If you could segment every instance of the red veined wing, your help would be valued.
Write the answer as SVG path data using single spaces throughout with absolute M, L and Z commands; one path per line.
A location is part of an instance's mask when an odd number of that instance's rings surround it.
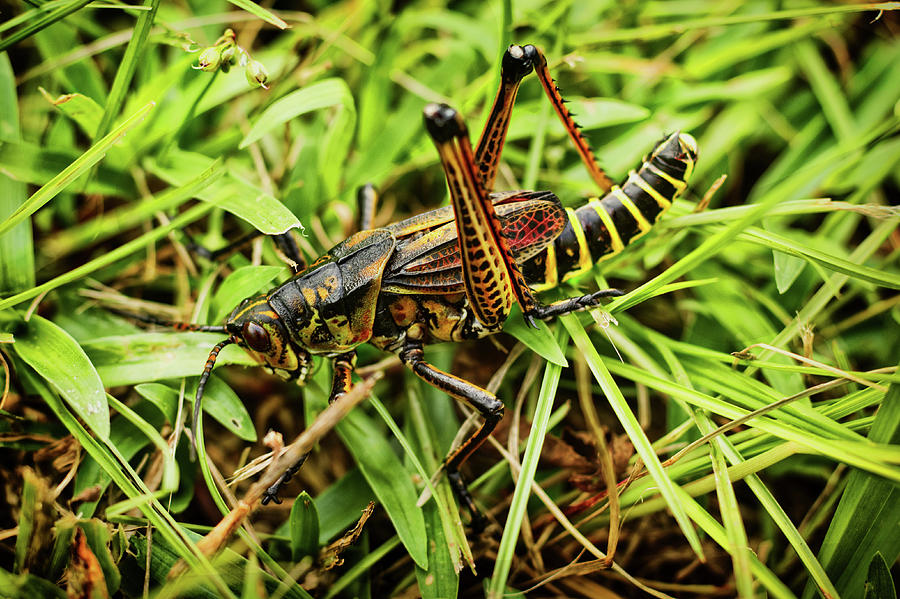
M 446 294 L 465 291 L 456 226 L 453 220 L 452 207 L 446 207 L 395 224 L 390 227 L 398 239 L 398 245 L 386 269 L 381 290 L 398 293 Z M 517 263 L 523 263 L 540 252 L 562 232 L 566 223 L 566 214 L 557 197 L 552 192 L 514 192 L 492 195 L 492 201 L 501 222 L 502 232 Z

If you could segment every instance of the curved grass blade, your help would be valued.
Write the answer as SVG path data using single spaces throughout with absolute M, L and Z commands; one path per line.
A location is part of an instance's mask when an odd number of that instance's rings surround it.
M 203 410 L 224 427 L 243 440 L 256 443 L 257 436 L 253 421 L 248 411 L 235 392 L 226 383 L 213 374 L 208 380 L 204 395 Z M 193 389 L 192 397 L 196 392 L 196 383 Z
M 215 505 L 223 516 L 229 515 L 229 510 L 211 466 L 212 462 L 206 451 L 203 430 L 203 420 L 201 417 L 196 424 L 195 435 L 197 454 L 201 472 L 208 491 Z M 289 575 L 274 559 L 269 556 L 244 528 L 240 527 L 237 532 L 241 539 L 265 564 L 274 574 L 283 580 L 291 579 Z M 306 599 L 312 599 L 298 584 L 294 583 L 289 585 L 291 592 L 296 592 Z M 185 564 L 189 572 L 192 568 L 190 564 L 185 559 Z
M 63 94 L 55 98 L 42 87 L 38 89 L 45 99 L 61 113 L 73 121 L 85 135 L 94 138 L 103 115 L 103 108 L 92 98 L 80 93 Z
M 267 133 L 300 115 L 324 108 L 334 106 L 338 107 L 338 112 L 331 121 L 321 143 L 321 150 L 317 156 L 318 178 L 323 182 L 325 195 L 330 198 L 338 193 L 344 164 L 356 126 L 357 114 L 353 96 L 344 80 L 337 78 L 331 78 L 316 83 L 288 94 L 271 105 L 258 117 L 245 137 L 241 142 L 239 147 L 244 148 L 263 137 Z
M 96 370 L 81 347 L 69 334 L 52 322 L 34 314 L 15 334 L 14 347 L 19 357 L 56 388 L 75 413 L 102 439 L 107 439 L 110 431 L 108 406 L 103 384 Z
M 750 556 L 751 551 L 745 527 L 741 515 L 737 498 L 735 494 L 734 483 L 729 476 L 726 461 L 720 446 L 721 442 L 713 446 L 711 452 L 713 472 L 716 483 L 716 495 L 727 541 L 725 548 L 731 556 L 736 587 L 739 597 L 753 597 L 753 580 L 751 574 Z M 701 430 L 705 432 L 712 431 L 713 425 L 710 421 L 704 420 Z
M 769 344 L 777 347 L 785 344 L 800 334 L 805 323 L 813 321 L 817 315 L 821 312 L 832 298 L 836 296 L 841 288 L 849 279 L 849 275 L 836 273 L 832 275 L 818 291 L 806 302 L 793 319 Z M 900 219 L 892 218 L 880 222 L 874 229 L 850 254 L 847 258 L 852 262 L 862 262 L 874 254 L 884 241 L 895 232 Z M 771 352 L 763 351 L 758 357 L 764 360 L 771 356 Z M 755 372 L 756 368 L 752 364 L 745 373 L 749 375 Z
M 156 407 L 165 418 L 168 423 L 172 424 L 176 421 L 179 396 L 179 392 L 166 385 L 159 383 L 143 383 L 135 386 L 135 391 L 150 403 Z
M 342 419 L 336 428 L 344 443 L 353 455 L 364 476 L 393 523 L 399 537 L 410 556 L 419 567 L 427 570 L 428 564 L 427 539 L 423 512 L 417 505 L 417 495 L 410 476 L 385 438 L 371 420 L 358 410 L 354 410 Z
M 320 109 L 338 105 L 344 105 L 349 101 L 352 105 L 352 96 L 347 85 L 342 79 L 330 78 L 293 92 L 276 101 L 259 115 L 239 145 L 239 149 L 244 149 L 252 143 L 257 141 L 273 129 L 301 115 Z
M 266 9 L 254 3 L 250 0 L 227 0 L 233 5 L 246 11 L 271 24 L 280 29 L 286 29 L 290 26 L 283 20 Z
M 105 157 L 106 153 L 118 140 L 143 119 L 155 104 L 149 103 L 141 108 L 124 122 L 100 140 L 62 171 L 38 190 L 14 213 L 7 219 L 0 223 L 0 236 L 32 214 L 49 201 L 76 179 Z
M 787 254 L 818 264 L 828 269 L 881 286 L 893 289 L 900 289 L 900 275 L 881 269 L 874 268 L 848 261 L 831 254 L 819 251 L 805 245 L 800 244 L 784 236 L 753 227 L 742 233 L 741 237 L 745 237 L 778 251 Z
M 720 472 L 714 478 L 718 490 L 721 478 L 732 483 L 736 479 L 731 473 L 737 473 L 753 492 L 759 502 L 779 528 L 809 572 L 811 577 L 827 596 L 838 596 L 836 591 L 803 536 L 756 473 L 767 466 L 762 466 L 741 472 L 752 460 L 767 462 L 762 455 L 747 460 L 742 452 L 734 445 L 734 437 L 718 436 L 710 456 L 720 464 L 713 462 L 712 467 Z M 669 370 L 681 374 L 673 379 L 690 388 L 691 379 L 683 364 L 677 359 L 670 346 L 677 344 L 658 334 L 654 334 L 656 347 L 665 355 Z M 746 558 L 750 559 L 749 568 L 753 570 L 761 565 L 753 562 L 754 555 L 745 553 L 747 546 L 746 539 L 735 538 L 731 543 L 730 552 L 740 551 L 744 554 L 734 559 L 736 580 L 743 574 L 738 571 L 747 569 Z M 720 500 L 720 507 L 727 534 L 729 527 L 727 520 L 732 519 L 731 529 L 740 529 L 743 525 L 733 499 L 728 500 L 730 507 L 724 508 L 726 503 Z M 687 407 L 686 402 L 681 401 L 690 412 L 698 427 L 706 434 L 716 428 L 707 412 Z M 769 466 L 795 454 L 792 444 L 785 443 L 768 452 L 773 459 L 766 464 Z M 645 355 L 635 360 L 641 369 L 665 377 L 664 370 Z M 684 472 L 677 472 L 679 464 L 686 465 L 685 460 L 675 463 L 670 471 L 673 478 L 680 478 Z M 725 471 L 717 455 L 722 455 L 733 465 Z M 631 496 L 643 502 L 649 489 L 644 486 L 644 493 L 637 492 Z M 628 351 L 628 344 L 614 336 L 617 345 Z M 726 493 L 730 495 L 730 485 L 722 485 Z M 765 577 L 756 572 L 756 577 L 763 581 Z M 665 508 L 664 501 L 660 499 L 660 509 Z M 765 576 L 771 576 L 771 572 L 764 569 Z M 692 497 L 700 494 L 690 490 Z M 744 562 L 739 568 L 737 560 Z M 629 490 L 621 497 L 626 498 Z M 707 359 L 716 360 L 712 355 Z M 703 516 L 709 517 L 704 511 Z
M 302 226 L 297 218 L 277 198 L 251 183 L 229 173 L 219 181 L 197 190 L 195 197 L 225 210 L 244 220 L 261 232 L 269 235 L 286 233 L 289 229 Z M 202 173 L 213 167 L 216 161 L 202 154 L 173 148 L 168 154 L 166 163 L 151 159 L 147 161 L 148 170 L 173 185 L 183 185 L 195 179 Z
M 546 323 L 541 320 L 536 320 L 537 328 L 529 327 L 521 316 L 521 310 L 516 304 L 512 310 L 510 316 L 504 326 L 504 332 L 510 334 L 548 361 L 563 367 L 567 367 L 568 363 L 564 353 Z

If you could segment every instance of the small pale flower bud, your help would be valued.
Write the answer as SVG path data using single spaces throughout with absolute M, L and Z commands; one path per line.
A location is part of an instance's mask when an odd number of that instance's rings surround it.
M 220 65 L 222 57 L 222 53 L 220 49 L 216 47 L 207 47 L 200 55 L 198 61 L 198 65 L 193 68 L 205 71 L 215 71 Z
M 258 86 L 267 89 L 268 74 L 264 66 L 258 61 L 254 60 L 250 60 L 245 69 L 245 75 L 250 85 L 255 87 Z

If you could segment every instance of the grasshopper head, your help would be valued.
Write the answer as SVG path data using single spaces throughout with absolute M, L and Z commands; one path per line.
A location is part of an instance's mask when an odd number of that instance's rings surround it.
M 245 299 L 232 313 L 226 321 L 225 327 L 233 342 L 243 348 L 257 360 L 270 368 L 277 374 L 286 379 L 295 379 L 301 385 L 305 383 L 311 361 L 310 353 L 292 342 L 286 328 L 278 315 L 270 306 L 265 295 Z
M 310 353 L 292 343 L 285 326 L 269 304 L 265 295 L 243 300 L 226 321 L 224 329 L 230 336 L 216 345 L 211 351 L 205 367 L 198 383 L 194 405 L 192 430 L 197 432 L 201 419 L 201 403 L 204 391 L 219 353 L 227 345 L 236 344 L 242 347 L 257 360 L 285 379 L 295 379 L 300 386 L 305 383 L 311 361 Z M 210 330 L 214 328 L 218 330 L 222 327 L 206 327 Z M 192 443 L 192 460 L 195 451 Z

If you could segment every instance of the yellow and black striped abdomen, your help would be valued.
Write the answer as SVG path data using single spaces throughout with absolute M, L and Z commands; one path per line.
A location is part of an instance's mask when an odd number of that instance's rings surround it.
M 697 157 L 696 141 L 688 134 L 675 133 L 659 143 L 645 159 L 640 169 L 632 172 L 621 186 L 614 186 L 603 199 L 593 198 L 577 209 L 567 209 L 568 223 L 560 235 L 546 249 L 523 265 L 523 272 L 530 286 L 537 290 L 549 289 L 561 282 L 587 271 L 595 264 L 615 255 L 650 229 L 686 187 Z

